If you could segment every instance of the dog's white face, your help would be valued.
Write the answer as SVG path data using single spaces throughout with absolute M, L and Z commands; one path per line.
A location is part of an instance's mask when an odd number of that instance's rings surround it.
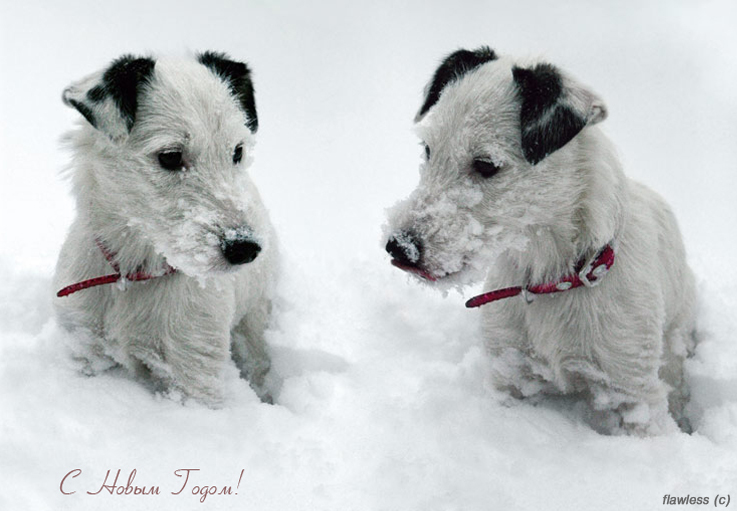
M 75 177 L 75 187 L 82 200 L 92 200 L 92 221 L 105 226 L 119 225 L 120 235 L 131 231 L 145 239 L 174 267 L 192 276 L 233 270 L 255 258 L 268 240 L 266 230 L 268 226 L 257 192 L 246 171 L 251 158 L 257 121 L 249 72 L 246 66 L 219 54 L 206 53 L 195 59 L 145 59 L 121 58 L 106 70 L 91 76 L 67 89 L 64 94 L 65 102 L 78 109 L 96 129 L 85 128 L 78 134 L 76 158 L 83 160 L 86 173 Z M 102 240 L 114 244 L 120 240 Z
M 392 208 L 386 230 L 387 248 L 396 266 L 429 280 L 459 286 L 484 277 L 494 256 L 509 250 L 524 250 L 531 235 L 570 224 L 574 229 L 575 202 L 581 191 L 581 179 L 575 175 L 573 160 L 576 154 L 571 141 L 584 126 L 602 120 L 606 114 L 602 102 L 594 95 L 551 66 L 545 64 L 526 67 L 507 58 L 499 58 L 487 47 L 472 52 L 461 50 L 449 56 L 438 69 L 427 89 L 425 102 L 416 119 L 416 130 L 424 145 L 419 186 L 409 197 Z

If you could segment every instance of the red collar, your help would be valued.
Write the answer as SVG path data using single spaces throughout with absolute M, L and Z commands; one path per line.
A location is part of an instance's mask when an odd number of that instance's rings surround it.
M 70 285 L 58 291 L 57 297 L 62 297 L 67 296 L 81 290 L 101 285 L 113 283 L 117 282 L 122 279 L 128 281 L 143 281 L 152 279 L 171 274 L 178 271 L 167 263 L 162 272 L 152 274 L 141 271 L 137 271 L 133 273 L 126 274 L 124 278 L 121 274 L 118 263 L 114 260 L 114 254 L 109 251 L 97 238 L 95 241 L 99 249 L 115 271 L 116 273 L 97 277 Z
M 581 261 L 577 266 L 576 272 L 568 275 L 556 281 L 543 284 L 523 287 L 513 287 L 496 290 L 476 296 L 467 301 L 465 305 L 469 308 L 478 307 L 491 302 L 523 294 L 529 303 L 534 295 L 561 292 L 583 286 L 592 287 L 598 285 L 614 263 L 615 253 L 611 242 L 600 250 L 593 258 Z

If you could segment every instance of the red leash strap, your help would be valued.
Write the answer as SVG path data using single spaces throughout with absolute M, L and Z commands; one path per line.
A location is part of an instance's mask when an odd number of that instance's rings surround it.
M 568 275 L 556 281 L 543 284 L 525 287 L 513 287 L 496 290 L 473 297 L 465 303 L 467 308 L 474 308 L 489 303 L 521 294 L 525 291 L 533 295 L 561 292 L 583 286 L 592 287 L 598 285 L 614 263 L 615 253 L 611 243 L 609 243 L 588 263 L 583 262 L 579 263 L 577 272 Z
M 501 289 L 485 293 L 474 297 L 468 300 L 465 304 L 467 308 L 474 308 L 495 301 L 519 295 L 522 291 L 522 287 L 516 286 L 518 287 L 513 287 Z
M 67 286 L 57 292 L 57 297 L 62 297 L 67 296 L 81 290 L 101 285 L 117 282 L 122 276 L 118 273 L 97 277 Z
M 114 256 L 100 241 L 96 239 L 96 244 L 106 259 L 117 273 L 97 277 L 79 282 L 65 287 L 57 292 L 57 297 L 62 297 L 67 296 L 84 289 L 117 282 L 122 278 L 118 263 L 114 260 Z M 139 271 L 125 275 L 125 280 L 132 281 L 143 281 L 160 277 L 176 272 L 176 269 L 167 264 L 165 271 L 161 274 L 155 275 Z

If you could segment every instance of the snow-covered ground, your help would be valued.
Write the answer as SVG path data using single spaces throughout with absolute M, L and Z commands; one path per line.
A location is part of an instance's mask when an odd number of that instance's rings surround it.
M 737 203 L 737 101 L 734 94 L 737 9 L 733 2 L 407 2 L 323 3 L 298 2 L 53 2 L 0 3 L 0 422 L 0 510 L 118 509 L 385 510 L 641 510 L 712 507 L 717 495 L 737 500 Z M 423 87 L 439 59 L 453 49 L 489 44 L 500 53 L 542 54 L 588 83 L 606 99 L 611 114 L 604 127 L 619 146 L 627 173 L 657 190 L 671 203 L 679 219 L 699 285 L 701 345 L 687 367 L 694 391 L 691 416 L 697 432 L 644 439 L 600 436 L 581 422 L 567 402 L 509 404 L 490 387 L 476 311 L 463 308 L 464 297 L 454 291 L 444 298 L 389 266 L 380 241 L 384 209 L 409 193 L 417 181 L 420 149 L 410 127 Z M 65 334 L 55 323 L 50 305 L 52 268 L 74 211 L 67 184 L 59 175 L 68 159 L 57 140 L 79 114 L 61 105 L 61 89 L 124 52 L 180 52 L 187 50 L 225 50 L 254 67 L 260 125 L 253 172 L 280 235 L 285 267 L 273 326 L 268 333 L 276 372 L 283 380 L 274 406 L 260 403 L 245 382 L 231 375 L 227 405 L 218 411 L 154 395 L 122 373 L 82 378 L 65 352 Z M 158 496 L 93 494 L 119 470 L 122 487 L 135 468 L 134 485 L 161 490 Z M 663 505 L 667 495 L 709 497 L 709 506 Z M 202 488 L 233 493 L 201 496 Z

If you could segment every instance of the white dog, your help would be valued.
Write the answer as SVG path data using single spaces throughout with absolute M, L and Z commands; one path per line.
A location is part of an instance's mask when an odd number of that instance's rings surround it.
M 263 336 L 270 312 L 270 298 L 276 271 L 275 241 L 270 221 L 257 191 L 246 172 L 258 123 L 249 67 L 218 53 L 207 52 L 188 59 L 120 57 L 106 69 L 75 83 L 64 91 L 63 102 L 79 111 L 87 121 L 68 137 L 74 151 L 71 172 L 78 213 L 60 254 L 54 281 L 59 294 L 54 303 L 61 324 L 75 332 L 76 355 L 87 361 L 87 369 L 94 372 L 116 363 L 155 384 L 157 388 L 174 390 L 215 407 L 223 401 L 225 371 L 231 355 L 241 373 L 265 400 L 269 398 L 262 385 L 270 364 Z
M 651 190 L 626 178 L 611 143 L 595 124 L 605 119 L 608 112 L 600 97 L 551 64 L 500 58 L 489 48 L 456 51 L 441 64 L 427 88 L 425 101 L 416 118 L 416 130 L 426 146 L 419 187 L 390 213 L 387 247 L 395 265 L 430 281 L 460 286 L 486 274 L 488 292 L 467 302 L 470 307 L 484 305 L 483 325 L 494 364 L 494 384 L 520 398 L 540 393 L 581 394 L 591 400 L 591 423 L 601 431 L 653 434 L 675 428 L 668 410 L 685 430 L 689 427 L 682 411 L 688 396 L 683 374 L 683 361 L 693 348 L 694 284 L 676 222 L 667 204 Z M 520 293 L 526 300 L 509 298 Z

